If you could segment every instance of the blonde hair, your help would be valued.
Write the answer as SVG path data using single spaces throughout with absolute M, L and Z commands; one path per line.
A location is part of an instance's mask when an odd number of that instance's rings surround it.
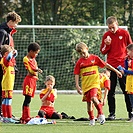
M 9 45 L 2 45 L 1 48 L 1 54 L 3 57 L 6 52 L 11 52 L 13 49 L 14 48 Z
M 9 12 L 7 15 L 7 21 L 8 23 L 11 19 L 13 22 L 18 21 L 16 22 L 21 22 L 21 18 L 20 15 L 18 15 L 14 10 L 13 12 Z
M 106 22 L 108 26 L 109 25 L 114 23 L 114 22 L 118 23 L 117 18 L 113 16 L 109 16 L 111 17 L 108 17 Z
M 50 81 L 51 81 L 55 83 L 55 78 L 51 75 L 47 75 L 49 76 L 46 76 L 45 82 Z
M 82 52 L 84 48 L 88 48 L 88 46 L 83 42 L 79 42 L 81 43 L 76 44 L 76 51 L 80 53 L 81 52 Z

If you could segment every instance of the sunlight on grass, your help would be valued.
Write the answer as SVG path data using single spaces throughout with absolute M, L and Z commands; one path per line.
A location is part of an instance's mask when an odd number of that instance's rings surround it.
M 124 118 L 123 120 L 107 121 L 104 125 L 100 125 L 97 121 L 95 126 L 89 126 L 89 121 L 74 121 L 71 119 L 56 120 L 56 124 L 55 125 L 51 124 L 45 125 L 31 125 L 13 124 L 8 124 L 0 123 L 0 129 L 1 133 L 40 133 L 44 132 L 53 133 L 92 133 L 96 132 L 101 133 L 123 133 L 127 132 L 128 133 L 132 133 L 133 131 L 133 123 L 128 122 L 126 121 L 127 115 L 126 109 L 123 96 L 122 94 L 117 94 L 116 97 L 116 114 L 117 118 Z M 69 116 L 73 116 L 76 118 L 82 118 L 80 117 L 88 118 L 87 112 L 86 109 L 86 103 L 82 103 L 82 96 L 78 95 L 67 95 L 59 94 L 57 99 L 55 103 L 55 109 L 60 112 L 64 112 L 68 114 Z M 21 110 L 23 101 L 23 97 L 24 98 L 22 94 L 14 94 L 13 99 L 12 108 L 13 106 L 13 113 L 16 117 L 20 118 L 21 116 Z M 36 94 L 34 99 L 33 97 L 30 107 L 31 111 L 31 116 L 36 116 L 38 111 L 40 107 L 40 101 L 39 96 L 40 95 Z M 108 107 L 107 103 L 104 109 L 104 113 L 107 118 L 108 114 Z

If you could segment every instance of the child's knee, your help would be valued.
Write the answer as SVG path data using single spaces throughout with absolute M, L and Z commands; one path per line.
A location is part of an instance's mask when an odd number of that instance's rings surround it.
M 42 118 L 44 118 L 45 114 L 46 114 L 43 110 L 39 110 L 38 112 L 38 116 Z

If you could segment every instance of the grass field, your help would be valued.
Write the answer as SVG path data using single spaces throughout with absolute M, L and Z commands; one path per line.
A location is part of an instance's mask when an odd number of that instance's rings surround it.
M 117 94 L 116 97 L 116 117 L 119 118 L 123 118 L 122 120 L 108 121 L 103 125 L 100 125 L 97 121 L 95 126 L 89 126 L 89 121 L 74 121 L 71 119 L 56 120 L 56 124 L 55 125 L 51 124 L 45 125 L 34 125 L 14 124 L 10 124 L 0 123 L 0 132 L 3 133 L 46 133 L 44 132 L 51 133 L 99 133 L 133 133 L 133 123 L 127 122 L 126 117 L 127 119 L 127 114 L 124 102 L 123 95 L 121 94 Z M 74 95 L 58 94 L 58 97 L 55 103 L 55 109 L 60 112 L 64 112 L 68 114 L 70 116 L 74 116 L 75 118 L 79 118 L 83 117 L 87 118 L 88 117 L 86 109 L 86 103 L 81 102 L 82 97 L 79 95 Z M 23 98 L 22 94 L 14 94 L 13 97 L 13 104 L 12 102 L 13 113 L 17 118 L 21 117 L 21 107 L 23 102 Z M 31 110 L 31 116 L 36 116 L 38 110 L 40 106 L 40 101 L 39 96 L 37 93 L 35 97 L 32 101 L 30 106 Z M 106 117 L 108 116 L 108 108 L 107 103 L 104 108 L 104 112 Z

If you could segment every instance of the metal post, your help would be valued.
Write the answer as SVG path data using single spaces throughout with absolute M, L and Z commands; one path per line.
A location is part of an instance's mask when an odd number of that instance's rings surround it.
M 106 0 L 104 0 L 104 24 L 106 27 Z
M 32 24 L 33 26 L 35 22 L 34 19 L 34 0 L 32 0 Z M 33 27 L 33 42 L 35 42 L 35 29 Z
M 106 27 L 106 0 L 104 0 L 104 24 Z M 105 62 L 107 59 L 107 55 L 105 55 Z M 105 30 L 106 32 L 106 29 Z

